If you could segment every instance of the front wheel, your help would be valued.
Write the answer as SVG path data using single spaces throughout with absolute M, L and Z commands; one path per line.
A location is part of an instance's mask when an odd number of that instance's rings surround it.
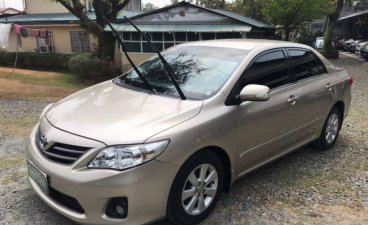
M 314 144 L 317 148 L 323 151 L 326 151 L 331 149 L 334 145 L 338 137 L 342 121 L 342 119 L 340 111 L 335 107 L 333 107 L 330 112 L 326 120 L 320 136 L 319 139 L 316 140 Z
M 202 221 L 211 213 L 220 197 L 223 185 L 223 168 L 222 163 L 217 154 L 209 151 L 202 151 L 193 156 L 182 166 L 177 175 L 172 186 L 168 202 L 167 217 L 169 221 L 175 224 L 184 224 L 182 225 L 196 224 Z

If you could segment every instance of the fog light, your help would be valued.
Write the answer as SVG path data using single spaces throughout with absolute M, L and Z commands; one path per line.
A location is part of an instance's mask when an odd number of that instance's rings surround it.
M 117 198 L 112 198 L 108 204 L 106 209 L 105 213 L 108 217 L 115 218 L 121 218 L 119 219 L 125 218 L 127 217 L 128 209 L 128 202 L 126 197 L 121 197 Z

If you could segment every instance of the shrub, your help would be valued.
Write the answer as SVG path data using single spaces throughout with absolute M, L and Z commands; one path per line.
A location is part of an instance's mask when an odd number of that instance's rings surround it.
M 68 54 L 52 53 L 47 53 L 25 52 L 18 52 L 17 67 L 28 68 L 43 67 L 48 68 L 52 68 L 63 69 L 68 68 L 68 62 L 72 55 Z M 13 66 L 16 56 L 16 52 L 8 52 L 0 49 L 0 66 Z
M 74 56 L 70 58 L 69 63 L 69 68 L 70 72 L 74 73 L 79 81 L 90 83 L 98 82 L 109 79 L 115 77 L 118 73 L 117 69 L 112 66 L 109 62 L 102 60 L 90 54 L 84 54 L 79 54 Z
M 333 53 L 331 54 L 337 53 L 337 51 L 333 45 L 333 29 L 332 27 L 328 27 L 324 35 L 324 44 L 323 46 L 322 53 L 329 54 Z

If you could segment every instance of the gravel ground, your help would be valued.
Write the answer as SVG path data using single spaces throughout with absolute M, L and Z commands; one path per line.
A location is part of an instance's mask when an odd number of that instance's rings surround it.
M 345 68 L 354 79 L 353 92 L 353 102 L 350 114 L 344 124 L 338 141 L 335 147 L 329 152 L 319 152 L 309 147 L 305 147 L 243 178 L 235 183 L 230 193 L 223 196 L 215 210 L 203 224 L 368 224 L 368 98 L 368 62 L 359 61 L 350 57 L 331 61 L 336 65 Z M 24 132 L 29 133 L 30 125 L 36 121 L 40 112 L 46 103 L 30 101 L 20 101 L 2 100 L 0 104 L 0 203 L 0 224 L 47 224 L 70 225 L 74 223 L 54 211 L 42 202 L 30 188 L 26 176 L 24 153 L 24 146 L 27 136 Z M 162 225 L 167 223 L 161 222 L 155 225 Z M 14 129 L 14 123 L 18 128 Z

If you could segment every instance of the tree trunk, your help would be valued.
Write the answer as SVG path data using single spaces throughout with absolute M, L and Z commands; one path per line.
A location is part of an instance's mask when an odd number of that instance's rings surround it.
M 113 61 L 114 60 L 115 52 L 115 39 L 112 32 L 103 32 L 99 37 L 98 42 L 99 40 L 99 47 L 97 55 L 98 53 L 99 58 L 104 59 L 109 61 Z
M 344 0 L 337 0 L 336 4 L 336 8 L 335 12 L 329 15 L 328 18 L 328 27 L 330 27 L 334 28 L 337 21 L 339 17 L 344 4 Z
M 289 39 L 291 31 L 290 27 L 286 26 L 284 28 L 284 32 L 285 38 L 284 36 L 284 41 L 289 41 Z

